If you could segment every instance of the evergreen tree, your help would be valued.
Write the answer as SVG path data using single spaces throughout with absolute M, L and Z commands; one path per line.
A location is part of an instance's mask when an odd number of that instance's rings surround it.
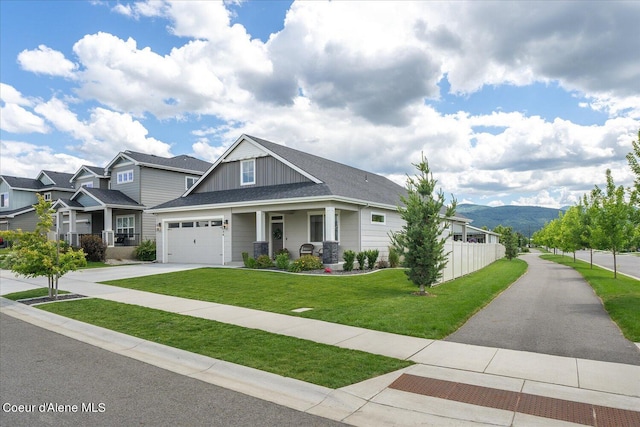
M 447 255 L 444 251 L 444 245 L 446 240 L 445 229 L 448 221 L 455 214 L 456 200 L 444 210 L 445 198 L 441 190 L 434 194 L 437 182 L 430 171 L 427 160 L 423 156 L 420 163 L 414 165 L 418 171 L 416 175 L 407 179 L 407 197 L 401 197 L 401 201 L 405 206 L 397 208 L 405 222 L 401 231 L 391 235 L 392 246 L 404 257 L 404 266 L 408 269 L 405 271 L 409 280 L 419 287 L 419 295 L 427 295 L 425 288 L 429 288 L 438 282 L 447 263 Z

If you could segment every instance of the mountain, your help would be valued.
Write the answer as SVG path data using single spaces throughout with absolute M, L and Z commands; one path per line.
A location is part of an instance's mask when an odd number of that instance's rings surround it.
M 509 226 L 526 237 L 530 237 L 534 232 L 540 229 L 548 222 L 554 219 L 558 218 L 559 213 L 564 210 L 532 206 L 504 206 L 494 207 L 471 204 L 461 204 L 457 206 L 456 212 L 468 218 L 473 220 L 472 226 L 480 228 L 484 226 L 492 230 L 498 225 Z

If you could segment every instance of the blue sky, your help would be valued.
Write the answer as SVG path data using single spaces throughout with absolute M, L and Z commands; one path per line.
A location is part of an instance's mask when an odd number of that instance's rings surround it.
M 127 149 L 168 156 L 187 153 L 213 162 L 243 132 L 384 175 L 402 184 L 423 152 L 443 190 L 463 202 L 491 205 L 523 204 L 556 207 L 574 204 L 582 194 L 604 181 L 606 168 L 612 169 L 615 183 L 629 185 L 633 180 L 624 158 L 640 127 L 640 64 L 636 28 L 640 13 L 639 2 L 322 2 L 259 1 L 237 2 L 190 2 L 62 1 L 1 1 L 0 6 L 0 163 L 1 174 L 34 177 L 42 168 L 74 173 L 82 164 L 105 165 L 120 151 Z

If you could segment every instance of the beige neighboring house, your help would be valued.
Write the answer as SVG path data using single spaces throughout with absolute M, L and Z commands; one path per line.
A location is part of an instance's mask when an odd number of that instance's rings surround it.
M 57 200 L 54 204 L 57 214 L 57 232 L 65 240 L 74 245 L 78 245 L 81 235 L 92 234 L 100 236 L 109 247 L 121 246 L 133 248 L 145 240 L 155 240 L 156 234 L 155 219 L 153 215 L 145 212 L 146 208 L 178 197 L 191 187 L 209 168 L 212 164 L 190 156 L 182 155 L 169 158 L 126 150 L 119 153 L 105 167 L 83 166 L 69 178 L 73 188 L 72 195 Z

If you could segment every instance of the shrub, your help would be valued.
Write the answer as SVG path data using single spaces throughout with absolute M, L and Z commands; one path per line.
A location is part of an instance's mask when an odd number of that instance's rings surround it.
M 101 262 L 105 260 L 106 252 L 107 245 L 103 241 L 101 237 L 93 235 L 85 235 L 81 237 L 80 243 L 83 250 L 88 261 Z M 62 246 L 60 250 L 64 250 Z M 60 242 L 61 244 L 64 242 Z
M 368 265 L 370 269 L 374 269 L 377 259 L 379 255 L 379 250 L 377 249 L 373 249 L 371 250 L 365 251 L 365 253 L 367 260 Z
M 256 260 L 256 268 L 270 268 L 274 266 L 273 262 L 269 256 L 270 255 L 263 254 L 265 255 L 260 255 Z
M 156 260 L 156 242 L 152 240 L 145 240 L 138 246 L 134 250 L 134 255 L 136 259 L 143 261 L 152 261 Z
M 356 253 L 351 250 L 347 250 L 343 252 L 343 257 L 344 261 L 343 268 L 344 271 L 351 271 L 353 270 Z
M 276 259 L 275 261 L 277 268 L 284 270 L 288 269 L 290 263 L 289 258 L 289 252 L 287 251 L 288 252 L 283 252 L 276 255 Z
M 291 263 L 289 267 L 289 271 L 295 272 L 322 269 L 323 265 L 321 261 L 318 257 L 311 255 L 304 255 Z
M 256 266 L 256 261 L 254 258 L 250 257 L 249 256 L 248 252 L 242 252 L 242 256 L 244 265 L 246 268 L 255 268 Z
M 288 258 L 290 258 L 290 254 L 288 249 L 286 247 L 275 252 L 275 256 L 277 257 L 277 256 L 282 254 L 286 254 Z
M 397 250 L 393 247 L 389 247 L 389 254 L 388 259 L 389 265 L 391 268 L 395 268 L 399 266 L 400 264 L 400 256 Z
M 365 270 L 366 260 L 367 256 L 365 252 L 359 252 L 356 256 L 357 261 L 358 261 L 360 271 L 361 270 Z
M 377 265 L 378 268 L 381 269 L 387 268 L 389 267 L 389 263 L 385 260 L 380 260 Z

